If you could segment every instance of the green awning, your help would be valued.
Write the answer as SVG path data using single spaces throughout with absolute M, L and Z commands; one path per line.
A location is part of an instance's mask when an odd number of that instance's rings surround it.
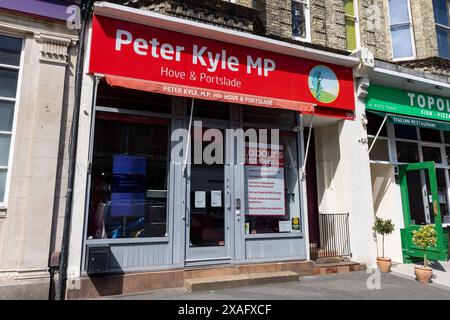
M 379 112 L 378 111 L 366 110 L 374 114 L 376 114 L 384 118 L 385 116 L 389 117 L 387 119 L 388 122 L 396 124 L 416 126 L 418 127 L 432 129 L 450 131 L 450 122 L 446 122 L 426 119 L 422 118 L 417 118 L 398 115 L 394 114 Z

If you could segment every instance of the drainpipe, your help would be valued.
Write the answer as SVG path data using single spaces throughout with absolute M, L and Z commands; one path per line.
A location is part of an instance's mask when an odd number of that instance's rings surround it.
M 86 26 L 87 26 L 92 13 L 93 4 L 94 0 L 89 0 L 81 2 L 81 28 L 79 29 L 78 56 L 76 66 L 75 90 L 74 107 L 70 137 L 69 148 L 69 166 L 67 190 L 62 240 L 59 264 L 59 279 L 55 294 L 55 300 L 64 300 L 65 296 L 67 275 L 67 263 L 70 234 L 70 227 L 72 211 L 72 204 L 74 181 L 76 156 L 77 148 L 78 126 L 82 83 L 83 75 Z

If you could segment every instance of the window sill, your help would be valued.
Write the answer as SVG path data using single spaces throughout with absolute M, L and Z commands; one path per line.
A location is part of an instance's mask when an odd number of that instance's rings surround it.
M 308 43 L 311 43 L 311 40 L 309 38 L 305 38 L 294 36 L 290 37 L 292 38 L 292 40 Z
M 146 238 L 128 238 L 106 239 L 87 239 L 86 242 L 88 244 L 111 244 L 109 245 L 118 244 L 126 244 L 147 243 L 168 243 L 169 241 L 169 237 L 150 237 Z
M 6 207 L 0 206 L 0 218 L 4 218 L 6 217 L 7 209 Z
M 303 233 L 301 232 L 293 232 L 289 233 L 274 233 L 270 234 L 270 233 L 255 234 L 251 234 L 245 235 L 245 239 L 247 240 L 260 239 L 281 238 L 303 238 Z

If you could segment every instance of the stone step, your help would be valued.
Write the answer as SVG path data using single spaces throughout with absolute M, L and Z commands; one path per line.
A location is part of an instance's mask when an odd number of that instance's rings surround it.
M 232 288 L 251 285 L 256 285 L 282 282 L 297 281 L 299 280 L 299 274 L 291 271 L 275 271 L 277 272 L 257 273 L 251 273 L 231 275 L 226 275 L 218 277 L 212 277 L 192 278 L 184 280 L 184 287 L 188 292 Z

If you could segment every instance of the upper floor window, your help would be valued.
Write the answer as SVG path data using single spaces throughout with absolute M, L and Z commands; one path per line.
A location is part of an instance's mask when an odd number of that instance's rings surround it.
M 357 34 L 358 28 L 358 23 L 356 5 L 356 1 L 352 0 L 344 0 L 345 23 L 346 39 L 347 50 L 352 51 L 358 47 L 358 38 Z
M 450 21 L 449 16 L 450 4 L 450 0 L 433 0 L 433 4 L 435 20 L 436 28 L 437 40 L 438 50 L 439 56 L 445 58 L 450 59 L 450 48 L 449 44 L 450 34 Z
M 294 39 L 302 40 L 306 41 L 310 41 L 309 32 L 309 11 L 308 0 L 291 0 L 292 22 L 292 35 Z
M 22 46 L 22 39 L 3 35 L 0 35 L 0 207 L 5 207 L 7 194 L 8 182 L 8 178 L 10 173 L 12 136 L 13 135 L 18 83 L 20 67 Z
M 413 39 L 413 33 L 409 0 L 388 0 L 389 12 L 390 27 L 392 44 L 393 60 L 399 60 L 411 58 L 415 57 Z

